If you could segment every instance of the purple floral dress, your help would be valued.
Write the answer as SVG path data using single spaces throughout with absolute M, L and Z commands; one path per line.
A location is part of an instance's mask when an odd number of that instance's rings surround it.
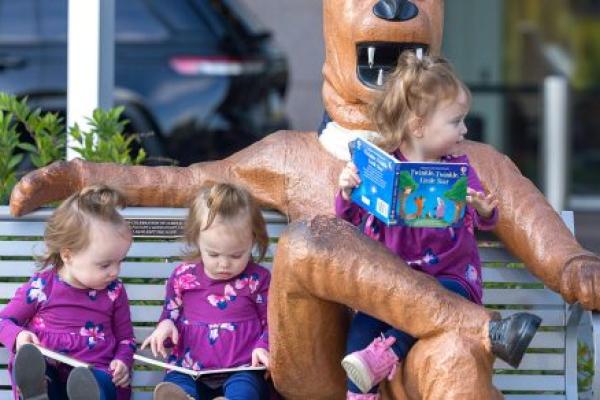
M 33 275 L 29 281 L 18 289 L 12 299 L 0 313 L 0 342 L 12 352 L 8 371 L 12 371 L 15 342 L 18 334 L 25 329 L 36 334 L 43 346 L 90 364 L 110 374 L 109 367 L 110 362 L 115 359 L 121 360 L 131 369 L 135 347 L 135 341 L 127 295 L 123 285 L 119 280 L 115 280 L 106 288 L 102 290 L 78 289 L 60 279 L 54 268 Z M 129 398 L 129 390 L 118 390 L 118 399 Z
M 203 263 L 182 263 L 174 271 L 167 283 L 165 304 L 160 320 L 171 319 L 178 328 L 180 336 L 179 343 L 174 349 L 169 361 L 174 364 L 195 370 L 215 368 L 226 368 L 250 364 L 252 351 L 257 348 L 268 349 L 267 303 L 270 274 L 267 269 L 257 264 L 250 262 L 242 273 L 235 278 L 223 281 L 210 279 L 205 273 Z
M 475 229 L 484 230 L 492 230 L 496 225 L 498 218 L 498 209 L 494 209 L 492 215 L 487 219 L 480 216 L 474 208 L 467 206 L 463 225 L 457 228 L 418 228 L 398 225 L 394 226 L 387 226 L 360 207 L 354 203 L 344 200 L 339 191 L 335 199 L 335 208 L 337 216 L 358 226 L 366 219 L 365 233 L 374 239 L 383 243 L 386 247 L 399 256 L 412 268 L 423 272 L 438 278 L 450 278 L 460 283 L 468 292 L 472 301 L 481 304 L 482 300 L 482 283 L 481 264 L 475 234 Z M 477 191 L 483 191 L 482 185 L 473 167 L 469 167 L 468 186 Z M 441 161 L 451 163 L 469 163 L 467 156 L 446 156 Z M 403 162 L 407 160 L 397 151 L 394 156 Z

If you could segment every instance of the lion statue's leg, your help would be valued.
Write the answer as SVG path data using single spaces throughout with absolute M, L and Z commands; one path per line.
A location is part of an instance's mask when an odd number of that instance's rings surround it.
M 272 374 L 276 386 L 287 399 L 343 399 L 345 391 L 345 376 L 340 366 L 350 315 L 346 306 L 369 314 L 418 338 L 427 338 L 416 350 L 415 355 L 421 354 L 420 347 L 424 347 L 434 355 L 418 356 L 417 360 L 435 360 L 437 340 L 451 335 L 470 345 L 464 348 L 478 357 L 466 357 L 458 352 L 450 352 L 446 361 L 450 366 L 461 365 L 472 370 L 479 381 L 490 380 L 491 354 L 487 328 L 492 315 L 482 307 L 472 303 L 444 289 L 431 277 L 413 270 L 383 246 L 362 235 L 348 223 L 328 217 L 318 217 L 308 222 L 292 223 L 280 239 L 275 258 L 269 305 L 269 317 L 272 358 Z M 427 374 L 422 371 L 410 372 L 411 390 L 424 390 L 421 386 L 429 384 L 429 380 L 421 378 L 416 385 L 412 374 Z M 453 374 L 450 367 L 445 373 L 458 384 L 464 378 Z M 424 364 L 415 364 L 420 369 Z

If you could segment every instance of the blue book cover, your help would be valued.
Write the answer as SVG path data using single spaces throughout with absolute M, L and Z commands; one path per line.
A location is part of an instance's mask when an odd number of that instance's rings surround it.
M 352 192 L 351 200 L 388 225 L 403 225 L 415 227 L 432 227 L 436 228 L 457 227 L 461 225 L 466 210 L 466 196 L 468 181 L 468 164 L 460 163 L 426 162 L 401 162 L 369 142 L 359 138 L 349 144 L 352 157 L 362 183 Z

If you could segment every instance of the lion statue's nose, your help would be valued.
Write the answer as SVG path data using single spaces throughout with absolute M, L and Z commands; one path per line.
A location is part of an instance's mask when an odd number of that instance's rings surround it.
M 417 6 L 408 0 L 379 0 L 373 8 L 373 11 L 376 16 L 380 18 L 392 21 L 404 21 L 409 20 L 417 16 L 418 12 Z

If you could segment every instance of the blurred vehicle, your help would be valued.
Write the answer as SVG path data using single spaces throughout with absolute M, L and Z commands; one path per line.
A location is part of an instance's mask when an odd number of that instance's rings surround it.
M 115 105 L 124 105 L 130 132 L 155 132 L 144 136 L 141 144 L 151 158 L 166 157 L 177 160 L 180 166 L 203 160 L 222 158 L 258 140 L 267 134 L 288 127 L 283 101 L 287 85 L 288 69 L 286 58 L 272 42 L 269 31 L 263 26 L 236 0 L 116 0 L 115 49 Z M 68 0 L 0 0 L 0 90 L 20 96 L 28 96 L 30 106 L 64 114 L 66 109 Z

